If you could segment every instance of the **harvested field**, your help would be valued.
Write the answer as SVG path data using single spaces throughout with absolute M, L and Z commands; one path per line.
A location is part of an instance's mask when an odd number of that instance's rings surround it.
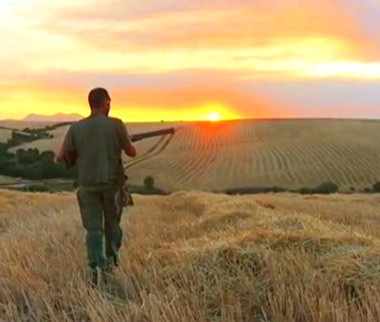
M 373 139 L 380 128 L 380 122 L 370 121 L 341 121 L 291 120 L 289 121 L 240 121 L 197 124 L 178 132 L 169 142 L 162 139 L 152 139 L 153 155 L 132 167 L 130 171 L 132 181 L 140 181 L 148 174 L 153 175 L 158 185 L 172 190 L 185 189 L 211 190 L 238 187 L 262 185 L 292 188 L 316 185 L 330 180 L 344 187 L 362 188 L 373 183 L 380 177 L 380 149 Z M 144 142 L 146 150 L 148 143 Z
M 148 139 L 137 143 L 139 158 L 125 161 L 132 184 L 140 184 L 147 175 L 153 175 L 157 186 L 171 190 L 216 190 L 248 186 L 279 186 L 287 188 L 298 188 L 304 186 L 313 186 L 328 181 L 334 182 L 346 190 L 351 187 L 362 189 L 380 179 L 380 147 L 374 139 L 380 132 L 380 121 L 344 120 L 244 120 L 209 123 L 192 123 L 172 136 L 168 135 L 164 137 Z M 57 136 L 52 140 L 41 140 L 25 146 L 24 148 L 32 146 L 42 150 L 46 149 L 57 150 L 67 129 L 61 128 L 52 133 Z M 131 133 L 153 130 L 173 125 L 168 123 L 128 124 Z
M 87 275 L 83 232 L 74 195 L 28 194 L 0 191 L 0 321 L 7 321 L 197 321 L 319 321 L 380 321 L 380 277 L 380 198 L 376 196 L 351 195 L 313 196 L 306 197 L 289 194 L 245 196 L 236 197 L 196 192 L 179 192 L 167 197 L 149 197 L 135 196 L 136 206 L 123 215 L 122 226 L 126 236 L 123 243 L 121 265 L 111 282 L 98 289 L 89 288 Z
M 6 130 L 2 129 L 0 129 L 0 142 L 5 142 L 9 139 L 11 138 L 11 131 Z
M 5 176 L 0 175 L 0 185 L 11 184 L 17 183 L 17 179 L 11 177 Z
M 55 123 L 49 122 L 29 122 L 13 120 L 0 120 L 0 127 L 5 127 L 12 128 L 20 130 L 27 128 L 42 128 L 46 126 L 54 124 Z

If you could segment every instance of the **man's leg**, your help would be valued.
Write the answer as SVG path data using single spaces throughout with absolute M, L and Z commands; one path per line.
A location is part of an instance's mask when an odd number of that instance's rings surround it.
M 122 243 L 122 235 L 123 233 L 120 227 L 121 214 L 122 210 L 119 206 L 117 198 L 118 191 L 118 187 L 112 187 L 106 190 L 103 195 L 103 203 L 105 219 L 105 238 L 106 252 L 107 260 L 113 265 L 117 266 L 118 254 L 119 249 Z
M 81 188 L 78 189 L 77 196 L 83 225 L 87 231 L 86 236 L 86 240 L 88 259 L 89 265 L 92 270 L 96 270 L 97 267 L 102 268 L 105 266 L 105 262 L 103 247 L 103 218 L 102 197 L 99 192 L 88 191 Z

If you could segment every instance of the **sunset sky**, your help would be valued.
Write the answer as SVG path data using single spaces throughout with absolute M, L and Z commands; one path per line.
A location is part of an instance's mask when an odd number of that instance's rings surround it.
M 22 118 L 31 113 L 45 114 L 66 113 L 88 114 L 87 93 L 92 87 L 101 86 L 107 88 L 112 96 L 112 114 L 126 121 L 148 121 L 204 119 L 216 113 L 223 119 L 246 118 L 321 117 L 380 118 L 380 0 L 174 0 L 114 0 L 102 1 L 90 0 L 72 1 L 44 0 L 0 0 L 0 30 L 2 43 L 0 53 L 0 119 Z

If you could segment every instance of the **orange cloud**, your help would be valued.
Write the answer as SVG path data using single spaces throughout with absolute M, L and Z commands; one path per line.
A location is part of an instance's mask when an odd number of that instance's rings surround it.
M 7 30 L 2 41 L 5 50 L 0 53 L 0 61 L 14 63 L 18 72 L 41 73 L 51 70 L 78 72 L 158 73 L 190 69 L 212 69 L 239 73 L 243 78 L 284 79 L 307 78 L 330 78 L 339 77 L 363 79 L 380 78 L 379 68 L 375 60 L 380 61 L 380 55 L 373 42 L 362 34 L 360 25 L 346 11 L 342 2 L 324 0 L 260 1 L 255 2 L 237 1 L 234 6 L 224 1 L 211 1 L 206 5 L 196 0 L 192 9 L 187 8 L 184 2 L 179 1 L 175 8 L 166 5 L 163 10 L 153 9 L 161 7 L 149 1 L 133 5 L 129 2 L 114 1 L 112 5 L 91 5 L 92 1 L 86 1 L 85 5 L 65 5 L 51 4 L 43 0 L 36 0 L 42 13 L 39 17 L 31 15 L 30 11 L 21 13 L 13 12 L 11 28 L 0 21 L 0 30 Z M 134 16 L 144 5 L 151 9 L 147 14 Z M 119 12 L 127 12 L 131 18 L 126 20 Z M 340 70 L 350 65 L 346 73 Z M 218 10 L 217 4 L 224 5 Z M 6 50 L 14 47 L 18 49 Z
M 186 49 L 194 51 L 201 49 L 220 50 L 231 50 L 252 48 L 256 51 L 258 56 L 271 57 L 293 54 L 290 45 L 291 41 L 296 48 L 298 42 L 304 42 L 306 52 L 308 43 L 304 39 L 327 39 L 330 46 L 335 40 L 343 50 L 338 52 L 340 59 L 361 59 L 370 55 L 374 52 L 370 40 L 364 38 L 359 25 L 346 11 L 342 3 L 326 0 L 322 1 L 310 0 L 306 1 L 294 0 L 292 1 L 258 1 L 253 4 L 240 6 L 238 1 L 235 7 L 224 9 L 220 9 L 210 7 L 197 10 L 176 10 L 152 13 L 136 19 L 116 19 L 112 9 L 108 18 L 106 12 L 100 17 L 94 12 L 92 17 L 87 13 L 68 11 L 71 20 L 62 20 L 49 21 L 50 27 L 63 34 L 68 33 L 103 50 L 121 50 L 130 52 L 144 48 L 150 48 L 154 50 L 175 49 Z M 126 7 L 122 3 L 118 3 L 120 10 Z M 274 53 L 272 47 L 277 47 Z M 323 49 L 323 42 L 319 48 Z M 288 45 L 283 47 L 283 42 Z

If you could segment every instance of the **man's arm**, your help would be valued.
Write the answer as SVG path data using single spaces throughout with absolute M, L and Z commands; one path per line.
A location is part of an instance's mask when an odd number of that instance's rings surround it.
M 73 138 L 71 128 L 70 128 L 66 135 L 61 148 L 57 156 L 56 157 L 56 161 L 60 163 L 65 163 L 67 168 L 70 168 L 76 165 L 76 152 Z
M 136 147 L 133 145 L 129 137 L 127 129 L 125 125 L 124 125 L 121 120 L 119 123 L 118 130 L 118 134 L 120 141 L 123 152 L 124 151 L 127 156 L 132 157 L 136 157 L 137 153 Z
M 64 144 L 62 144 L 61 148 L 57 155 L 56 156 L 56 162 L 60 163 L 64 162 L 66 153 L 65 151 Z

